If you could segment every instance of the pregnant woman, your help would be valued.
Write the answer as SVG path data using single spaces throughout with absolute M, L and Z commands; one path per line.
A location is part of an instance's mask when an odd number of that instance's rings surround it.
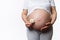
M 24 22 L 27 29 L 27 36 L 28 40 L 51 40 L 52 39 L 53 29 L 53 25 L 56 20 L 57 16 L 55 5 L 54 0 L 25 0 L 25 1 L 22 14 L 22 18 Z

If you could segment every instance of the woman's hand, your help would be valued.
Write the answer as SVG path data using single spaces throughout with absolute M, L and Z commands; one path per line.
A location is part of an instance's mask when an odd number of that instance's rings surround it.
M 27 28 L 31 27 L 32 23 L 28 22 L 25 23 L 26 27 L 29 27 Z
M 44 27 L 41 28 L 41 31 L 46 30 L 50 27 L 52 26 L 51 22 L 47 22 L 49 23 L 46 23 Z

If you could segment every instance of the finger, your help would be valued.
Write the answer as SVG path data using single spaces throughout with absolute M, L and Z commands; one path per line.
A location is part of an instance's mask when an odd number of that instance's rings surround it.
M 41 30 L 45 29 L 49 26 L 44 26 L 46 27 L 41 28 Z
M 30 27 L 30 25 L 26 25 L 26 27 Z
M 26 25 L 30 24 L 32 23 L 26 23 Z
M 28 27 L 30 27 L 30 24 L 24 24 Z
M 50 25 L 51 23 L 52 22 L 48 22 L 47 24 L 46 22 L 46 25 Z
M 50 24 L 52 22 L 49 22 L 45 24 Z

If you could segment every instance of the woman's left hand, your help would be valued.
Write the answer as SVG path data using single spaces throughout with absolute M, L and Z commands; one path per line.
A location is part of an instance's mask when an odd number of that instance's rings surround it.
M 46 30 L 48 30 L 46 29 L 52 26 L 51 22 L 47 22 L 44 27 L 41 28 L 41 31 Z

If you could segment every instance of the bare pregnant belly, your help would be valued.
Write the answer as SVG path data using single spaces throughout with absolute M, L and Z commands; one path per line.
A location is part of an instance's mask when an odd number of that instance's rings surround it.
M 33 11 L 33 13 L 32 11 L 30 15 L 28 15 L 28 20 L 33 19 L 35 20 L 35 22 L 32 26 L 33 29 L 40 30 L 40 28 L 44 26 L 46 22 L 47 23 L 49 21 L 51 21 L 50 13 L 49 13 L 46 11 L 41 9 L 37 9 Z

